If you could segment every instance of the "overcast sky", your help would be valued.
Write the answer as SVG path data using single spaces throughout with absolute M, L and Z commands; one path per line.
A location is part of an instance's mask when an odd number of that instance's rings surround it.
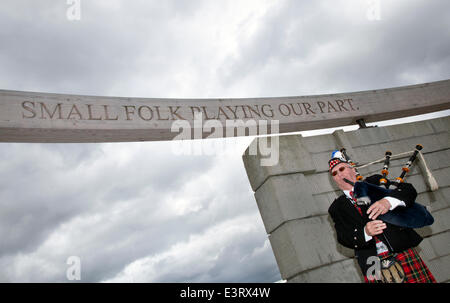
M 315 1 L 251 0 L 228 1 L 186 0 L 143 1 L 131 0 L 81 0 L 80 20 L 68 20 L 76 15 L 66 0 L 3 0 L 0 9 L 0 89 L 77 94 L 135 97 L 175 98 L 258 97 L 324 94 L 384 88 L 450 79 L 450 2 L 446 0 Z M 252 139 L 240 138 L 233 153 L 196 156 L 174 155 L 169 142 L 94 144 L 0 144 L 0 282 L 66 282 L 67 258 L 74 255 L 81 259 L 81 281 L 168 282 L 273 282 L 281 279 L 240 155 Z

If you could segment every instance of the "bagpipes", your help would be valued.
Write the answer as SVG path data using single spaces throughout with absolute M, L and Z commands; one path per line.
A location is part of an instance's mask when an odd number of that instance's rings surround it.
M 391 182 L 387 178 L 390 161 L 392 154 L 389 150 L 385 154 L 385 159 L 381 173 L 380 186 L 363 181 L 363 177 L 359 173 L 355 163 L 347 155 L 345 148 L 341 149 L 340 152 L 350 165 L 355 168 L 357 181 L 355 183 L 344 178 L 344 181 L 354 186 L 354 194 L 357 205 L 370 205 L 375 202 L 380 200 L 389 195 L 392 191 L 397 190 L 401 183 L 403 183 L 406 175 L 410 169 L 423 145 L 416 145 L 414 152 L 403 167 L 401 175 Z M 407 207 L 400 206 L 382 215 L 377 216 L 379 219 L 385 222 L 402 227 L 413 228 L 419 228 L 433 224 L 434 220 L 432 216 L 424 206 L 416 202 Z

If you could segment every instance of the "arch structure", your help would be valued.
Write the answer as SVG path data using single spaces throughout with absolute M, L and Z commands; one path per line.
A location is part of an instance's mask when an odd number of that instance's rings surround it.
M 428 113 L 450 108 L 450 79 L 423 84 L 375 90 L 346 93 L 306 96 L 257 98 L 211 99 L 173 99 L 137 98 L 76 95 L 0 90 L 0 142 L 38 142 L 61 143 L 157 141 L 179 139 L 187 139 L 179 136 L 181 128 L 191 128 L 191 133 L 198 134 L 200 138 L 237 136 L 255 134 L 244 130 L 256 124 L 257 134 L 282 133 L 343 126 L 355 124 L 357 120 L 362 119 L 366 122 L 372 122 Z

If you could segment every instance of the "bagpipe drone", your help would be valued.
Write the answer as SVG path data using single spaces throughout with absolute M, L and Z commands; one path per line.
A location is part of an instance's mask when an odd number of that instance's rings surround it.
M 356 167 L 356 163 L 349 158 L 344 148 L 340 150 L 341 155 L 351 166 L 355 168 L 357 181 L 355 183 L 344 178 L 344 181 L 354 186 L 354 194 L 357 205 L 365 205 L 369 206 L 373 203 L 382 199 L 398 188 L 400 184 L 404 182 L 405 177 L 421 149 L 423 148 L 422 145 L 416 145 L 415 150 L 406 163 L 402 168 L 402 173 L 391 182 L 387 178 L 390 160 L 392 153 L 386 150 L 383 168 L 381 172 L 382 176 L 380 180 L 380 186 L 363 181 L 363 177 L 359 173 Z M 409 207 L 400 206 L 382 215 L 377 216 L 379 219 L 385 222 L 402 227 L 413 228 L 419 228 L 433 224 L 434 219 L 425 206 L 415 202 Z M 337 153 L 338 151 L 333 152 Z

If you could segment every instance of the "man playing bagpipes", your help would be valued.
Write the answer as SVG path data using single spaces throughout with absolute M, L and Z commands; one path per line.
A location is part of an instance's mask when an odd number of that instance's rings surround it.
M 334 200 L 328 211 L 334 223 L 338 242 L 343 246 L 354 249 L 356 258 L 364 276 L 365 282 L 406 283 L 436 283 L 435 279 L 417 252 L 415 248 L 422 240 L 421 236 L 410 227 L 396 225 L 382 221 L 379 217 L 396 210 L 400 213 L 402 209 L 412 208 L 418 193 L 411 184 L 404 182 L 391 182 L 396 185 L 386 192 L 386 196 L 374 201 L 362 201 L 352 193 L 360 181 L 372 185 L 389 188 L 392 183 L 385 178 L 387 173 L 383 169 L 383 175 L 373 175 L 361 181 L 361 177 L 355 168 L 354 163 L 344 156 L 342 152 L 334 152 L 329 162 L 329 171 L 333 179 L 344 194 Z M 410 158 L 409 167 L 414 159 Z

